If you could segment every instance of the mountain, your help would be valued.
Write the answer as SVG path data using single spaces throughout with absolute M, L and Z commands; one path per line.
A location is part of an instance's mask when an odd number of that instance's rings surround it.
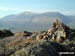
M 57 18 L 61 21 L 69 26 L 71 25 L 71 27 L 75 27 L 74 25 L 75 19 L 74 20 L 75 16 L 67 16 L 62 14 L 58 12 L 52 12 L 38 13 L 27 12 L 23 12 L 15 15 L 14 13 L 14 15 L 10 15 L 0 18 L 0 25 L 1 25 L 0 29 L 7 28 L 5 29 L 13 30 L 17 30 L 15 31 L 22 30 L 20 31 L 24 30 L 28 30 L 32 31 L 35 30 L 33 31 L 37 30 L 35 31 L 40 30 L 45 30 L 49 29 L 49 28 L 51 25 L 55 20 Z

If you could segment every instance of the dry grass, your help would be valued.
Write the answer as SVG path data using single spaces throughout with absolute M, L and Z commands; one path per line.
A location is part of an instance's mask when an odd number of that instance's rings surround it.
M 6 48 L 9 48 L 11 46 L 15 46 L 19 44 L 30 43 L 36 42 L 36 40 L 33 40 L 27 39 L 23 41 L 16 41 L 12 43 L 10 43 L 6 45 Z

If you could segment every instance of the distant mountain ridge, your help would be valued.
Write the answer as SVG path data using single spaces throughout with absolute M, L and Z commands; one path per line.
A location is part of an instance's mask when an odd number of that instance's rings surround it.
M 56 18 L 57 18 L 64 23 L 72 27 L 75 27 L 74 25 L 75 19 L 74 20 L 75 16 L 67 16 L 62 14 L 58 12 L 52 12 L 38 13 L 27 12 L 23 12 L 21 13 L 15 15 L 15 14 L 13 15 L 9 15 L 1 18 L 0 21 L 0 25 L 2 25 L 0 28 L 3 29 L 1 28 L 6 28 L 11 30 L 14 29 L 14 30 L 17 29 L 24 29 L 28 28 L 31 29 L 31 27 L 34 31 L 34 27 L 36 31 L 37 29 L 35 28 L 41 28 L 41 29 L 50 27 L 52 23 L 53 23 Z

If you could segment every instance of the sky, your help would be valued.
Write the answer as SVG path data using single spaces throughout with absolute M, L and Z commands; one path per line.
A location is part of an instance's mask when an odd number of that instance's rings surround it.
M 26 12 L 32 12 L 37 13 L 50 12 L 59 12 L 65 15 L 75 15 L 75 0 L 0 0 L 0 18 L 7 15 L 13 14 L 17 14 L 25 11 Z

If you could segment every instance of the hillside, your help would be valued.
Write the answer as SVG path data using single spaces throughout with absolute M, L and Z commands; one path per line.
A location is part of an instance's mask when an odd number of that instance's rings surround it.
M 9 30 L 0 30 L 0 35 L 1 33 L 0 38 L 0 56 L 61 56 L 59 55 L 68 56 L 75 56 L 75 29 L 72 29 L 68 27 L 68 26 L 63 23 L 59 21 L 58 20 L 57 18 L 55 22 L 54 20 L 54 22 L 49 30 L 46 31 L 34 32 L 22 31 L 24 32 L 13 33 Z M 61 52 L 68 53 L 66 54 L 61 54 Z
M 17 31 L 21 29 L 23 29 L 20 31 L 27 30 L 34 31 L 32 30 L 36 31 L 40 30 L 38 31 L 43 30 L 48 30 L 49 28 L 56 18 L 57 18 L 64 23 L 72 27 L 75 27 L 74 24 L 75 21 L 74 16 L 67 16 L 62 14 L 58 12 L 52 12 L 38 13 L 27 12 L 23 12 L 18 14 L 14 15 L 16 14 L 12 15 L 9 15 L 2 18 L 0 18 L 0 25 L 1 25 L 0 29 L 6 28 L 7 29 L 15 31 L 17 28 Z

